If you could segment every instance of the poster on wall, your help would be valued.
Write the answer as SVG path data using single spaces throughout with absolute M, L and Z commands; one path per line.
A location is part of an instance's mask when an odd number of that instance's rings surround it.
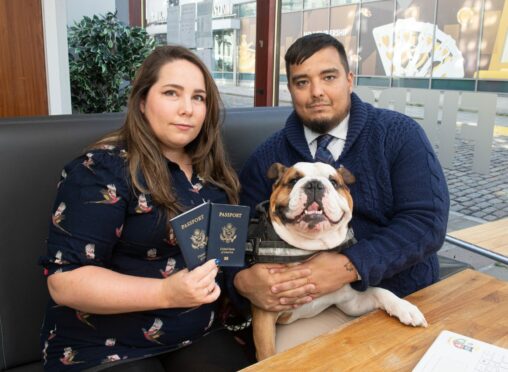
M 179 28 L 180 20 L 180 6 L 173 6 L 168 8 L 167 19 L 167 44 L 180 44 L 180 26 Z
M 386 76 L 415 77 L 464 78 L 464 58 L 454 39 L 430 23 L 417 21 L 413 19 L 399 19 L 394 23 L 386 24 L 373 29 L 373 36 Z
M 195 30 L 196 18 L 196 3 L 191 3 L 189 4 L 185 4 L 181 6 L 180 25 L 180 43 L 188 48 L 196 48 L 196 34 Z
M 359 31 L 358 60 L 358 74 L 366 76 L 387 76 L 386 72 L 383 66 L 373 35 L 373 30 L 378 27 L 392 23 L 394 19 L 394 4 L 393 0 L 380 1 L 365 3 L 364 1 L 358 9 L 359 15 Z
M 437 1 L 436 23 L 437 28 L 453 39 L 464 58 L 464 78 L 473 78 L 478 67 L 478 55 L 480 43 L 480 30 L 482 14 L 482 0 L 452 0 L 447 2 Z M 433 79 L 441 76 L 433 75 Z
M 489 9 L 485 10 L 483 25 L 483 35 L 479 70 L 477 76 L 481 79 L 500 79 L 504 80 L 508 79 L 508 1 L 498 0 L 492 0 Z
M 330 13 L 330 34 L 338 39 L 344 46 L 348 59 L 350 70 L 356 72 L 359 57 L 358 52 L 359 17 L 359 5 L 346 5 L 344 6 L 331 8 Z
M 197 21 L 196 44 L 196 48 L 213 48 L 212 24 L 212 20 L 213 2 L 210 0 L 206 0 L 197 4 Z
M 251 17 L 247 17 L 242 19 L 241 20 L 240 35 L 240 39 L 238 49 L 238 68 L 240 73 L 244 73 L 255 74 L 255 58 L 256 22 L 255 18 Z

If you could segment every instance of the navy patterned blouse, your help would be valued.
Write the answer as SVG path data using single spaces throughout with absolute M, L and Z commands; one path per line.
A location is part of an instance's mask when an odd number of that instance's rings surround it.
M 150 195 L 134 193 L 129 181 L 125 158 L 126 150 L 110 147 L 91 151 L 69 163 L 63 170 L 51 219 L 46 256 L 40 259 L 46 277 L 56 272 L 73 270 L 85 265 L 94 265 L 108 268 L 123 274 L 154 278 L 165 278 L 186 266 L 171 230 L 167 231 L 164 220 L 151 200 Z M 217 302 L 193 308 L 177 308 L 112 315 L 96 315 L 57 305 L 50 299 L 41 333 L 41 344 L 46 371 L 80 370 L 104 363 L 131 358 L 145 357 L 184 346 L 199 338 L 213 327 L 217 310 Z M 193 174 L 190 182 L 176 164 L 168 161 L 174 191 L 182 205 L 190 208 L 207 200 L 219 203 L 227 203 L 227 197 L 224 191 L 202 181 L 198 175 Z M 225 286 L 223 274 L 219 274 L 217 280 L 223 291 Z

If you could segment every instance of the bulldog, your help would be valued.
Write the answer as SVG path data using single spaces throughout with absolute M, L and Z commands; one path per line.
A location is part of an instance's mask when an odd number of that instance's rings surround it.
M 350 246 L 355 242 L 352 232 L 348 227 L 352 215 L 353 201 L 347 185 L 352 184 L 356 178 L 344 167 L 336 169 L 325 163 L 306 163 L 300 162 L 289 168 L 277 163 L 273 164 L 268 171 L 268 177 L 275 180 L 268 207 L 268 217 L 275 232 L 279 238 L 300 252 L 305 251 L 307 259 L 321 251 L 332 250 L 339 251 L 343 245 Z M 348 284 L 338 290 L 317 298 L 311 302 L 293 310 L 278 313 L 266 311 L 252 305 L 252 314 L 253 334 L 258 361 L 275 354 L 275 324 L 289 324 L 300 318 L 313 317 L 333 304 L 345 313 L 352 316 L 359 316 L 376 309 L 381 309 L 398 318 L 402 324 L 427 327 L 427 323 L 424 316 L 416 306 L 398 297 L 388 290 L 376 287 L 370 287 L 364 292 L 356 291 Z

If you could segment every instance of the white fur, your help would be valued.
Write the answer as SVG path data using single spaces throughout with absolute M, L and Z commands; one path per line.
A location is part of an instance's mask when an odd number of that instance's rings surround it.
M 327 221 L 320 223 L 317 228 L 311 231 L 306 228 L 305 223 L 285 225 L 274 221 L 273 226 L 279 237 L 288 243 L 296 247 L 309 250 L 325 250 L 333 248 L 338 245 L 345 239 L 349 222 L 352 216 L 352 212 L 346 199 L 332 187 L 333 186 L 328 179 L 338 171 L 331 166 L 323 163 L 305 163 L 301 162 L 294 165 L 294 168 L 304 174 L 305 176 L 298 181 L 290 192 L 289 197 L 288 211 L 285 214 L 287 218 L 293 219 L 301 215 L 304 211 L 307 201 L 307 197 L 303 188 L 306 183 L 312 180 L 317 180 L 321 182 L 325 188 L 325 194 L 323 198 L 323 204 L 324 212 L 329 219 L 333 221 L 341 221 L 337 224 L 332 224 Z
M 323 163 L 298 163 L 293 166 L 305 176 L 296 183 L 290 194 L 288 218 L 294 218 L 301 215 L 307 203 L 307 197 L 303 189 L 303 185 L 310 180 L 320 180 L 325 187 L 326 192 L 323 198 L 323 207 L 326 214 L 333 220 L 338 220 L 342 217 L 339 224 L 332 224 L 328 222 L 321 224 L 320 229 L 310 231 L 305 228 L 304 224 L 285 224 L 272 222 L 275 230 L 281 239 L 298 248 L 309 250 L 326 250 L 337 246 L 345 240 L 348 224 L 351 218 L 351 211 L 345 197 L 335 190 L 329 180 L 330 176 L 336 172 L 335 168 Z M 398 318 L 403 323 L 407 325 L 427 327 L 427 323 L 424 316 L 417 307 L 393 294 L 389 291 L 381 288 L 370 287 L 364 292 L 355 291 L 350 285 L 345 285 L 339 290 L 316 299 L 310 303 L 293 310 L 290 317 L 285 323 L 290 323 L 300 318 L 307 318 L 315 316 L 331 305 L 335 305 L 345 313 L 354 316 L 362 315 L 375 309 L 383 309 L 389 314 Z
M 427 327 L 427 323 L 424 316 L 417 307 L 409 302 L 398 297 L 391 292 L 385 289 L 376 287 L 370 287 L 364 292 L 355 291 L 350 285 L 346 285 L 340 289 L 318 298 L 313 301 L 298 308 L 292 311 L 288 320 L 283 323 L 287 324 L 291 323 L 300 318 L 310 318 L 320 313 L 331 305 L 335 305 L 346 314 L 352 316 L 357 316 L 362 315 L 376 309 L 380 309 L 384 310 L 390 315 L 398 318 L 404 324 L 414 326 L 420 326 Z

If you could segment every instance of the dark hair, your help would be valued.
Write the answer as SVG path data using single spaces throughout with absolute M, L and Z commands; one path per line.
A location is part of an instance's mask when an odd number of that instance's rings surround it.
M 302 63 L 317 52 L 328 47 L 333 47 L 339 52 L 340 59 L 346 73 L 349 73 L 349 66 L 346 53 L 343 44 L 335 38 L 325 33 L 314 33 L 302 37 L 296 40 L 288 49 L 285 55 L 286 71 L 288 82 L 290 81 L 290 65 L 297 65 Z
M 238 179 L 226 156 L 221 136 L 221 101 L 218 89 L 210 73 L 202 61 L 192 52 L 186 48 L 174 45 L 158 46 L 145 60 L 137 73 L 129 98 L 127 115 L 123 126 L 118 130 L 106 136 L 92 146 L 100 147 L 106 144 L 124 144 L 127 148 L 127 158 L 129 173 L 134 189 L 141 193 L 150 193 L 153 201 L 162 206 L 169 218 L 181 212 L 182 207 L 178 205 L 177 198 L 171 186 L 171 176 L 168 170 L 167 161 L 161 151 L 159 142 L 141 111 L 141 102 L 145 100 L 151 87 L 157 82 L 161 68 L 168 63 L 178 60 L 186 60 L 199 68 L 204 77 L 206 93 L 206 114 L 202 128 L 198 136 L 186 146 L 186 151 L 191 157 L 194 170 L 203 180 L 223 189 L 226 193 L 230 202 L 234 204 L 238 203 L 239 184 Z M 140 172 L 144 176 L 145 182 L 139 179 Z

